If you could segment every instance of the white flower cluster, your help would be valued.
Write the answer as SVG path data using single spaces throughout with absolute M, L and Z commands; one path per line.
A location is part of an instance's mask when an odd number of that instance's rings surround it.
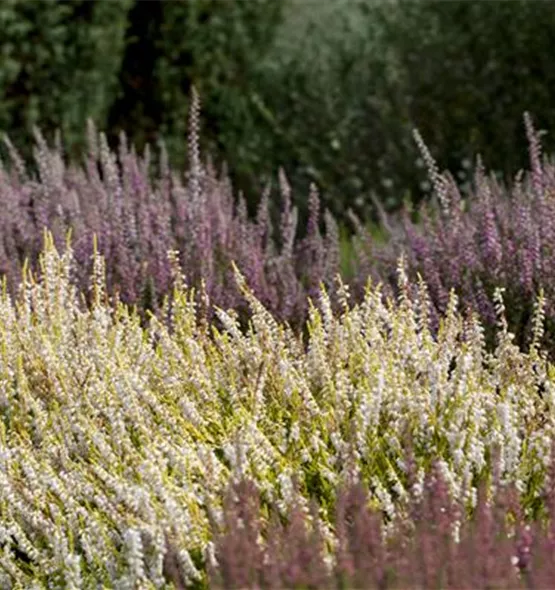
M 379 288 L 369 286 L 364 302 L 349 309 L 345 290 L 343 313 L 334 317 L 323 293 L 324 313 L 312 308 L 305 341 L 272 318 L 241 282 L 254 315 L 249 330 L 242 333 L 232 311 L 218 313 L 224 328 L 207 331 L 183 282 L 176 289 L 172 304 L 172 327 L 154 319 L 147 328 L 121 304 L 111 309 L 103 296 L 102 261 L 95 258 L 94 303 L 90 310 L 83 309 L 70 282 L 71 250 L 60 257 L 47 239 L 40 281 L 27 278 L 16 301 L 0 296 L 0 586 L 62 585 L 69 588 L 106 586 L 164 588 L 163 564 L 169 538 L 184 581 L 201 576 L 193 555 L 207 555 L 216 561 L 206 506 L 221 520 L 222 495 L 231 480 L 242 474 L 254 480 L 263 494 L 285 510 L 295 499 L 305 506 L 311 494 L 330 500 L 341 480 L 356 474 L 369 483 L 376 503 L 391 517 L 397 509 L 397 501 L 422 490 L 424 467 L 437 458 L 450 490 L 471 504 L 476 495 L 472 476 L 493 470 L 492 456 L 498 456 L 502 481 L 516 481 L 529 503 L 538 497 L 549 463 L 554 430 L 555 372 L 536 345 L 526 354 L 513 345 L 501 318 L 498 349 L 487 353 L 480 324 L 458 314 L 454 296 L 435 336 L 429 329 L 425 288 L 420 284 L 418 301 L 413 302 L 406 292 L 398 305 L 384 300 Z M 405 435 L 410 434 L 418 483 L 408 490 Z M 538 373 L 542 378 L 543 396 L 538 395 Z M 541 326 L 536 321 L 534 334 L 541 335 Z

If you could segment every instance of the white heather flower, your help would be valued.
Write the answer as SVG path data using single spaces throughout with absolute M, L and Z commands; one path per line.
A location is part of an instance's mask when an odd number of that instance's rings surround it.
M 421 467 L 416 474 L 415 481 L 412 486 L 412 492 L 415 498 L 419 501 L 423 496 L 424 490 L 424 486 L 425 472 Z
M 333 471 L 324 466 L 321 467 L 321 472 L 323 477 L 328 480 L 329 483 L 336 486 L 339 480 L 339 476 Z
M 282 500 L 278 501 L 278 505 L 284 514 L 289 508 L 294 500 L 294 489 L 292 480 L 288 472 L 281 472 L 277 477 L 278 482 L 280 490 Z
M 399 498 L 400 497 L 404 497 L 405 495 L 405 491 L 400 481 L 396 480 L 393 484 L 393 489 Z
M 64 574 L 67 590 L 78 590 L 82 587 L 81 570 L 81 557 L 70 552 L 65 558 L 64 563 Z
M 218 562 L 216 556 L 215 546 L 213 542 L 209 541 L 205 547 L 204 555 L 205 559 L 210 566 L 215 570 L 218 566 Z
M 141 581 L 145 578 L 143 548 L 141 536 L 140 532 L 134 528 L 128 528 L 124 535 L 124 540 L 127 551 L 127 562 L 130 569 L 130 573 L 135 583 Z
M 201 579 L 201 574 L 195 566 L 188 551 L 184 549 L 178 552 L 178 560 L 182 570 L 185 579 L 185 583 L 189 584 L 193 581 Z
M 373 480 L 374 486 L 374 493 L 379 501 L 382 508 L 389 518 L 393 519 L 395 512 L 395 508 L 393 502 L 389 493 L 384 488 L 379 480 L 375 479 Z
M 285 426 L 281 426 L 279 430 L 280 432 L 279 441 L 277 447 L 281 454 L 285 454 L 287 451 L 288 445 L 287 438 L 287 430 Z
M 337 452 L 340 452 L 343 448 L 344 443 L 343 442 L 341 438 L 339 433 L 335 431 L 332 431 L 330 435 L 330 439 L 332 443 L 333 446 Z
M 473 509 L 476 508 L 477 504 L 477 491 L 476 487 L 472 486 L 469 493 L 470 505 Z
M 223 452 L 225 457 L 230 464 L 232 469 L 235 467 L 236 461 L 236 450 L 235 446 L 230 443 L 226 443 L 223 447 Z
M 310 436 L 310 444 L 314 453 L 318 453 L 318 452 L 320 448 L 320 440 L 318 434 L 315 433 Z
M 151 543 L 152 552 L 149 571 L 150 577 L 156 587 L 163 587 L 165 582 L 163 573 L 164 559 L 166 552 L 166 542 L 164 533 L 161 528 L 156 527 L 153 533 Z

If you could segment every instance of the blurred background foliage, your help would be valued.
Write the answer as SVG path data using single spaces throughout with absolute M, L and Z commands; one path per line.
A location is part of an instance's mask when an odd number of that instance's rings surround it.
M 368 219 L 373 215 L 375 199 L 390 210 L 425 197 L 429 186 L 410 133 L 417 126 L 441 167 L 451 169 L 464 184 L 473 158 L 480 152 L 488 166 L 508 176 L 526 163 L 526 145 L 521 113 L 529 109 L 543 128 L 555 129 L 555 71 L 550 53 L 555 43 L 555 4 L 550 2 L 512 1 L 465 1 L 283 0 L 64 1 L 4 0 L 0 4 L 0 127 L 23 152 L 31 148 L 33 125 L 38 125 L 48 134 L 60 127 L 68 154 L 79 158 L 88 116 L 114 140 L 123 129 L 139 149 L 164 137 L 174 164 L 182 165 L 186 157 L 188 104 L 191 83 L 199 89 L 203 105 L 203 147 L 219 162 L 226 161 L 236 187 L 244 192 L 251 207 L 258 201 L 262 184 L 275 177 L 279 165 L 286 169 L 302 211 L 311 180 L 320 187 L 325 204 L 342 220 L 349 206 Z M 548 133 L 544 144 L 552 150 L 553 140 Z
M 0 131 L 8 134 L 14 143 L 23 150 L 32 144 L 32 127 L 38 125 L 46 132 L 60 128 L 66 144 L 74 153 L 83 143 L 86 120 L 89 116 L 101 124 L 106 124 L 109 112 L 118 94 L 120 86 L 118 81 L 125 49 L 125 37 L 129 12 L 134 0 L 120 0 L 116 2 L 93 2 L 86 0 L 44 2 L 40 1 L 2 0 L 0 6 Z

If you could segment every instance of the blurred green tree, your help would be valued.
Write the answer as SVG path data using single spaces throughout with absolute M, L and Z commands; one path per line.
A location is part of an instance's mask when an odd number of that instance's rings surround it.
M 32 126 L 39 125 L 46 133 L 60 127 L 68 151 L 76 155 L 83 143 L 84 130 L 87 116 L 104 125 L 110 107 L 118 93 L 118 75 L 122 62 L 127 15 L 133 0 L 119 0 L 115 2 L 96 2 L 85 0 L 45 2 L 38 0 L 4 0 L 0 5 L 0 129 L 7 133 L 20 148 L 30 144 Z

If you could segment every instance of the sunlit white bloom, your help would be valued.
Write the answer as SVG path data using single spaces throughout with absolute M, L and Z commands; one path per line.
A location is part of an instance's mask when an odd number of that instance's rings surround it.
M 81 570 L 81 558 L 77 555 L 70 553 L 68 553 L 65 558 L 64 563 L 64 573 L 66 588 L 69 590 L 78 590 L 82 587 Z
M 131 575 L 133 576 L 134 581 L 138 582 L 144 579 L 145 575 L 144 566 L 143 546 L 141 536 L 139 531 L 133 528 L 128 528 L 124 535 L 124 540 L 127 551 L 127 561 L 129 565 Z

